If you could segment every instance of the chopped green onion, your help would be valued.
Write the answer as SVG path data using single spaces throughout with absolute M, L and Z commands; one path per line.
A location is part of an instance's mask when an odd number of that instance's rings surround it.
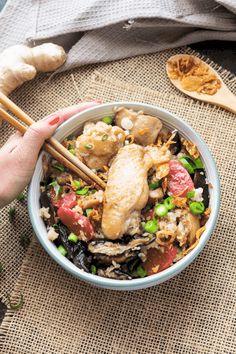
M 170 197 L 170 196 L 166 198 L 163 203 L 164 203 L 164 206 L 169 210 L 171 210 L 175 208 L 175 205 L 173 203 L 173 197 Z
M 204 204 L 202 203 L 204 202 L 192 202 L 189 204 L 190 210 L 191 212 L 196 215 L 201 214 L 204 212 L 205 208 Z
M 158 188 L 159 186 L 160 188 L 161 182 L 162 181 L 156 181 L 158 182 L 154 182 L 149 184 L 149 188 L 150 190 L 154 190 Z
M 146 270 L 140 265 L 139 265 L 136 270 L 136 273 L 138 277 L 142 278 L 146 276 L 147 274 Z
M 64 256 L 66 256 L 67 252 L 67 251 L 63 245 L 59 245 L 57 248 L 60 253 Z
M 18 303 L 13 303 L 11 299 L 9 294 L 6 295 L 9 307 L 11 310 L 16 311 L 20 310 L 23 306 L 24 302 L 24 298 L 22 293 L 20 293 L 20 298 Z
M 60 172 L 64 172 L 65 170 L 65 168 L 62 164 L 56 163 L 52 165 L 52 167 L 60 171 Z
M 84 147 L 87 149 L 92 149 L 93 147 L 93 145 L 88 143 L 89 144 L 85 144 Z
M 155 233 L 157 231 L 158 227 L 157 221 L 154 219 L 147 221 L 144 225 L 144 230 L 149 233 Z
M 21 202 L 24 201 L 25 197 L 23 193 L 24 192 L 22 192 L 18 195 L 17 200 Z
M 194 162 L 197 170 L 198 169 L 203 169 L 204 167 L 203 163 L 200 157 L 194 160 Z
M 54 181 L 50 183 L 49 186 L 52 186 L 54 189 L 56 197 L 57 200 L 58 198 L 58 197 L 62 190 L 62 188 L 58 183 L 57 181 Z
M 54 187 L 58 185 L 57 181 L 52 181 L 49 185 L 49 186 L 53 186 Z
M 184 156 L 184 157 L 179 158 L 179 161 L 185 168 L 190 174 L 193 174 L 195 170 L 195 166 L 191 158 L 188 158 L 188 156 Z
M 186 193 L 188 194 L 185 196 L 188 196 L 186 197 L 190 199 L 194 197 L 195 195 L 195 191 L 191 191 Z
M 88 194 L 89 188 L 87 187 L 83 187 L 85 188 L 76 191 L 76 194 L 80 195 L 84 195 Z
M 68 150 L 73 149 L 75 148 L 75 144 L 73 143 L 74 144 L 69 144 L 68 146 Z
M 114 119 L 110 116 L 106 116 L 102 118 L 102 121 L 107 124 L 110 125 L 112 124 L 113 120 Z
M 95 265 L 91 265 L 91 266 L 90 270 L 92 274 L 96 274 L 96 272 L 97 270 Z
M 87 217 L 89 217 L 89 216 L 93 210 L 92 208 L 87 208 L 85 211 Z
M 12 223 L 15 219 L 16 212 L 16 208 L 14 207 L 10 207 L 9 212 L 8 210 L 9 217 L 9 221 Z
M 75 149 L 69 149 L 69 152 L 73 155 L 75 155 Z
M 82 188 L 81 187 L 81 185 L 80 181 L 76 180 L 72 180 L 74 181 L 72 182 L 74 186 L 78 189 Z
M 168 211 L 167 207 L 163 204 L 157 204 L 154 208 L 154 210 L 157 216 L 162 217 L 166 216 L 168 212 Z
M 73 233 L 70 233 L 68 237 L 68 240 L 76 244 L 77 243 L 79 239 L 77 235 Z
M 108 138 L 108 134 L 104 134 L 101 139 L 102 141 L 106 141 Z

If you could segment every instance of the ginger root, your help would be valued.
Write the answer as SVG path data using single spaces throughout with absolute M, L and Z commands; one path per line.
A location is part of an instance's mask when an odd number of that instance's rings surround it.
M 66 61 L 66 54 L 63 48 L 57 45 L 50 43 L 46 43 L 32 48 L 30 48 L 24 45 L 16 45 L 8 48 L 0 54 L 0 91 L 6 95 L 8 95 L 16 88 L 25 82 L 34 78 L 38 72 L 48 72 L 53 71 L 60 67 Z

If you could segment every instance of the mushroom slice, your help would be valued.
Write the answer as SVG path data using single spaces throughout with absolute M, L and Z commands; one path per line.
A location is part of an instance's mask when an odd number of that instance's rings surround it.
M 98 269 L 98 275 L 104 277 L 112 279 L 123 280 L 130 280 L 133 278 L 130 275 L 124 272 L 119 269 L 114 269 L 114 267 L 110 267 L 106 269 Z
M 132 261 L 138 257 L 138 252 L 139 254 L 140 250 L 136 250 L 134 251 L 130 250 L 125 252 L 121 255 L 115 256 L 109 256 L 101 254 L 96 254 L 94 257 L 100 264 L 104 264 L 109 265 L 113 263 L 114 262 L 118 264 L 128 263 L 128 262 Z
M 140 250 L 142 246 L 143 246 L 147 245 L 151 243 L 155 240 L 155 236 L 151 237 L 146 237 L 134 239 L 127 244 L 123 244 L 116 242 L 105 241 L 101 240 L 97 241 L 93 241 L 88 245 L 88 249 L 91 253 L 99 255 L 103 255 L 110 256 L 110 257 L 123 255 L 125 252 L 129 251 L 133 251 Z

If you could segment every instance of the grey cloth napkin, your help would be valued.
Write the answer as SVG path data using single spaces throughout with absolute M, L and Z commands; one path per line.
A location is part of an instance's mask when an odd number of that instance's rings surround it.
M 48 41 L 63 45 L 68 52 L 68 59 L 62 70 L 70 69 L 80 65 L 113 60 L 167 49 L 206 40 L 223 40 L 236 41 L 236 0 L 72 0 L 68 1 L 62 0 L 9 0 L 0 14 L 0 50 L 17 43 L 24 43 L 33 45 Z

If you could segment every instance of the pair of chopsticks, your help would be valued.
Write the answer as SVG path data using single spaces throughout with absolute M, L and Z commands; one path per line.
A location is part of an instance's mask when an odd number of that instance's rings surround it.
M 105 189 L 106 185 L 95 173 L 82 162 L 68 151 L 60 142 L 52 137 L 47 139 L 43 146 L 43 149 L 59 162 L 68 168 L 88 183 L 94 185 L 98 189 Z M 33 124 L 34 120 L 32 119 L 20 108 L 6 96 L 0 92 L 0 103 L 7 109 L 11 112 L 22 122 L 29 126 Z M 22 133 L 23 134 L 27 131 L 27 127 L 14 118 L 1 107 L 0 108 L 0 117 Z

